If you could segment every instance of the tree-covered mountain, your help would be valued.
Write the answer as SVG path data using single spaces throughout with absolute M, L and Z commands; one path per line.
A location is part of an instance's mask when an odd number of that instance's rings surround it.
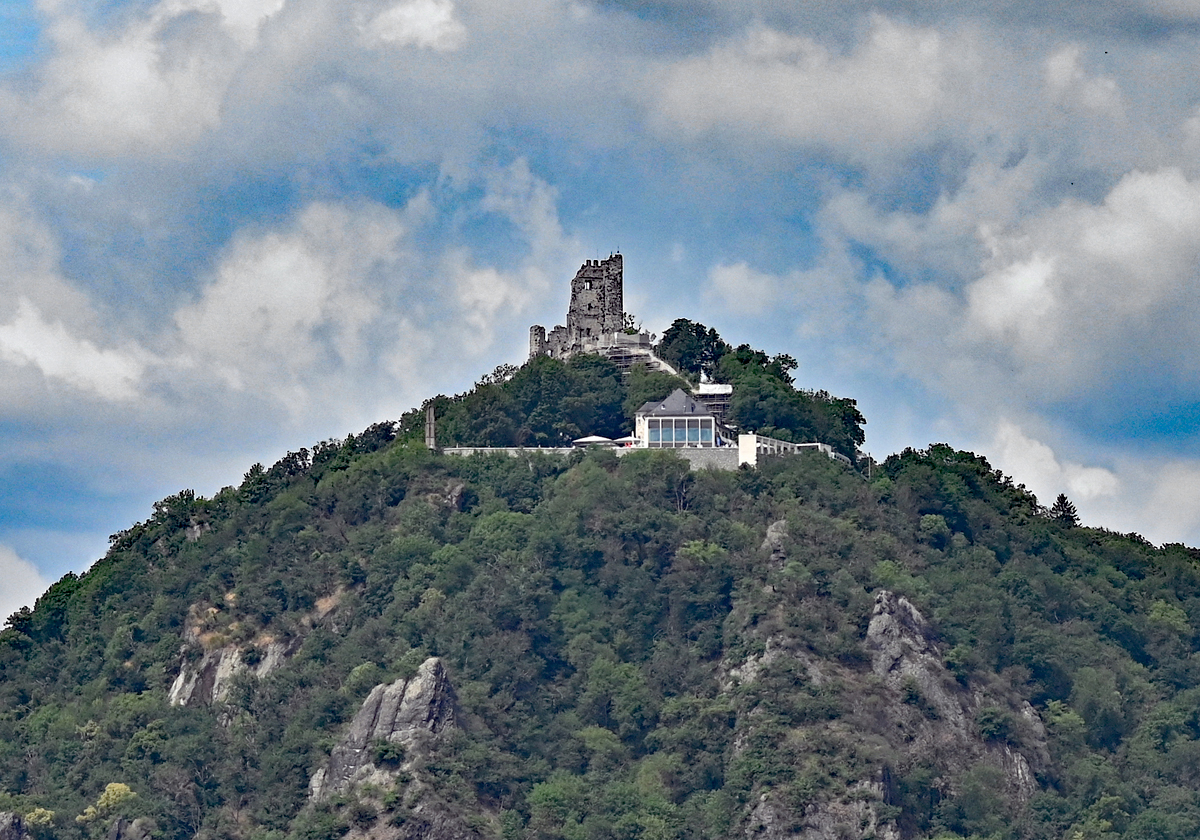
M 242 484 L 205 499 L 185 491 L 156 504 L 152 518 L 114 536 L 110 552 L 83 576 L 68 575 L 0 633 L 0 837 L 52 838 L 572 838 L 1016 838 L 1102 840 L 1189 838 L 1200 835 L 1200 656 L 1200 572 L 1197 551 L 1076 525 L 1060 504 L 1053 515 L 981 458 L 940 445 L 893 456 L 867 476 L 816 454 L 776 459 L 752 470 L 695 472 L 669 452 L 453 457 L 422 448 L 415 415 L 251 469 Z M 552 428 L 573 410 L 618 414 L 633 388 L 593 359 L 564 364 L 539 360 L 446 404 L 446 415 L 488 394 L 525 428 Z

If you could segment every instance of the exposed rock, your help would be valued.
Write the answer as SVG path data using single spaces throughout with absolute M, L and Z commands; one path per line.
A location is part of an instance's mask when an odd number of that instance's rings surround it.
M 12 812 L 0 811 L 0 840 L 33 840 L 26 828 L 24 821 L 20 815 Z
M 211 526 L 208 522 L 197 523 L 193 521 L 185 528 L 185 538 L 187 542 L 196 542 L 205 533 L 211 530 Z
M 772 668 L 784 667 L 812 689 L 828 684 L 842 695 L 841 707 L 835 719 L 801 724 L 786 736 L 821 743 L 853 743 L 863 748 L 860 759 L 874 750 L 878 764 L 845 788 L 819 795 L 800 809 L 769 789 L 755 790 L 756 798 L 744 813 L 743 835 L 769 840 L 901 840 L 901 826 L 881 819 L 881 806 L 895 804 L 894 779 L 917 767 L 934 767 L 940 772 L 935 784 L 946 799 L 956 795 L 952 781 L 978 765 L 991 766 L 1003 773 L 1003 795 L 1013 805 L 1023 804 L 1040 789 L 1039 773 L 1050 765 L 1044 728 L 1035 710 L 1026 702 L 1017 703 L 1008 689 L 998 683 L 966 688 L 946 670 L 934 629 L 910 600 L 884 590 L 877 595 L 863 644 L 871 669 L 816 654 L 802 637 L 788 630 L 785 610 L 805 608 L 804 604 L 778 604 L 776 613 L 746 626 L 759 651 L 736 663 L 722 663 L 720 686 L 724 693 L 750 687 Z M 984 739 L 976 720 L 986 706 L 1012 715 L 1015 731 L 1007 738 Z M 732 744 L 736 754 L 752 741 L 761 709 L 752 704 L 740 711 Z M 763 543 L 763 551 L 782 544 L 786 533 L 778 530 Z
M 228 636 L 243 628 L 240 622 L 222 623 L 223 609 L 214 605 L 192 604 L 184 624 L 180 670 L 168 692 L 169 703 L 181 706 L 210 705 L 224 701 L 235 678 L 240 674 L 250 673 L 260 679 L 280 668 L 299 647 L 308 631 L 320 624 L 336 629 L 334 618 L 345 591 L 339 588 L 330 594 L 318 599 L 312 610 L 299 616 L 292 629 L 297 635 L 285 643 L 264 632 L 246 645 L 228 644 Z M 237 596 L 230 591 L 223 598 L 226 609 L 237 609 Z M 246 661 L 249 654 L 253 654 L 252 665 Z M 199 661 L 189 661 L 198 653 Z
M 107 836 L 107 840 L 152 840 L 158 828 L 153 820 L 144 817 L 129 821 L 123 818 L 117 818 L 113 823 Z
M 850 838 L 871 838 L 875 840 L 900 840 L 901 835 L 894 823 L 880 821 L 875 807 L 883 801 L 882 786 L 876 783 L 859 782 L 846 799 L 822 803 L 805 811 L 799 822 L 777 806 L 767 793 L 761 794 L 758 802 L 753 809 L 745 831 L 746 836 L 766 840 L 846 840 Z
M 932 630 L 923 615 L 905 598 L 883 589 L 877 595 L 865 642 L 867 649 L 872 655 L 872 669 L 891 689 L 902 690 L 906 682 L 916 685 L 925 701 L 933 706 L 941 718 L 958 729 L 965 730 L 967 719 L 960 693 L 952 687 L 952 679 L 946 670 L 933 638 Z
M 411 679 L 378 685 L 371 691 L 340 741 L 333 749 L 325 767 L 317 770 L 310 782 L 310 797 L 318 802 L 366 783 L 385 785 L 392 783 L 401 772 L 409 771 L 428 750 L 433 740 L 456 724 L 456 697 L 440 659 L 432 657 L 425 661 Z M 375 765 L 374 749 L 381 743 L 395 744 L 402 748 L 404 759 L 395 770 Z
M 1035 767 L 1047 767 L 1049 757 L 1045 744 L 1045 730 L 1035 710 L 1025 701 L 1018 712 L 1028 736 L 1020 749 L 1007 742 L 983 742 L 974 723 L 981 708 L 991 705 L 1002 707 L 1008 704 L 1003 697 L 988 697 L 979 691 L 969 692 L 961 688 L 946 670 L 928 622 L 907 599 L 884 589 L 877 596 L 865 643 L 872 656 L 872 669 L 891 689 L 901 692 L 918 692 L 922 702 L 932 710 L 932 720 L 923 723 L 921 731 L 908 747 L 910 753 L 920 752 L 937 757 L 942 765 L 954 767 L 961 771 L 977 761 L 984 761 L 999 767 L 1004 773 L 1009 795 L 1021 803 L 1028 801 L 1040 788 Z
M 289 651 L 288 646 L 280 642 L 270 642 L 260 649 L 260 659 L 252 668 L 244 662 L 242 651 L 235 645 L 229 645 L 206 652 L 196 664 L 184 662 L 168 693 L 169 702 L 174 706 L 203 705 L 222 702 L 226 697 L 233 680 L 240 674 L 247 671 L 262 679 L 283 664 Z
M 723 664 L 720 679 L 721 691 L 728 691 L 739 685 L 747 684 L 754 681 L 764 668 L 784 657 L 789 657 L 797 661 L 805 670 L 807 678 L 815 685 L 822 685 L 828 680 L 820 661 L 780 636 L 775 635 L 767 637 L 763 653 L 750 656 L 738 665 Z
M 447 484 L 443 490 L 429 494 L 428 499 L 432 504 L 443 506 L 455 511 L 461 511 L 463 507 L 465 484 L 461 482 L 453 482 Z
M 779 520 L 771 523 L 768 527 L 765 538 L 760 548 L 761 551 L 770 551 L 770 558 L 773 564 L 781 566 L 787 561 L 785 542 L 788 536 L 787 520 Z

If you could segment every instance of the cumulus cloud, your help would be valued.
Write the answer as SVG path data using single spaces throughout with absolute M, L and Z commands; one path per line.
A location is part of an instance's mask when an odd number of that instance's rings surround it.
M 1119 479 L 1111 470 L 1101 467 L 1088 467 L 1081 464 L 1059 460 L 1051 447 L 1029 436 L 1016 423 L 1003 418 L 998 423 L 994 439 L 989 447 L 997 466 L 1008 474 L 1017 476 L 1046 506 L 1057 494 L 1065 492 L 1073 499 L 1088 502 L 1098 497 L 1113 496 L 1122 489 Z
M 742 315 L 760 315 L 776 304 L 781 283 L 776 277 L 753 269 L 745 261 L 730 265 L 720 264 L 710 269 L 708 280 L 710 293 L 735 312 Z
M 280 226 L 242 231 L 233 239 L 195 300 L 174 313 L 183 354 L 192 368 L 211 371 L 230 388 L 274 396 L 295 413 L 328 409 L 328 395 L 335 391 L 349 396 L 384 371 L 444 369 L 449 358 L 465 364 L 491 347 L 498 325 L 509 325 L 549 290 L 551 277 L 559 275 L 579 245 L 564 235 L 558 220 L 555 193 L 521 161 L 485 172 L 476 211 L 505 221 L 527 254 L 523 257 L 498 264 L 481 259 L 470 246 L 453 244 L 439 252 L 421 244 L 434 230 L 436 209 L 425 191 L 397 210 L 372 202 L 308 204 Z
M 1122 97 L 1116 80 L 1110 77 L 1087 73 L 1081 63 L 1082 48 L 1077 44 L 1070 44 L 1054 52 L 1045 60 L 1045 80 L 1050 96 L 1056 101 L 1075 104 L 1091 110 L 1119 113 L 1122 108 Z
M 32 607 L 37 598 L 48 588 L 51 582 L 43 577 L 33 564 L 22 558 L 8 546 L 0 545 L 0 623 L 22 607 Z
M 1038 212 L 1024 213 L 1014 197 L 1029 179 L 1016 174 L 987 180 L 978 190 L 969 182 L 956 196 L 939 201 L 926 213 L 882 211 L 857 194 L 840 193 L 828 202 L 822 218 L 828 251 L 821 259 L 832 280 L 826 287 L 852 319 L 859 319 L 893 360 L 897 370 L 944 393 L 989 404 L 1001 394 L 1021 393 L 1025 406 L 1046 406 L 1123 386 L 1142 387 L 1150 370 L 1155 381 L 1171 383 L 1173 393 L 1200 388 L 1200 300 L 1196 295 L 1200 255 L 1200 183 L 1174 168 L 1128 172 L 1096 204 L 1071 198 Z M 880 263 L 899 270 L 894 276 L 871 271 L 850 252 L 864 242 Z
M 1073 409 L 1130 418 L 1122 399 L 1157 417 L 1156 385 L 1182 403 L 1196 399 L 1200 111 L 1189 63 L 1197 42 L 1189 3 L 1104 4 L 1097 14 L 1020 2 L 999 10 L 903 3 L 804 7 L 775 1 L 661 5 L 535 0 L 505 6 L 478 0 L 168 0 L 104 7 L 63 0 L 42 3 L 44 49 L 21 75 L 0 80 L 0 144 L 0 388 L 7 418 L 27 418 L 50 402 L 87 396 L 93 417 L 127 417 L 70 453 L 104 449 L 104 436 L 158 440 L 159 450 L 122 449 L 123 457 L 165 471 L 159 451 L 200 462 L 233 439 L 295 446 L 400 412 L 435 391 L 460 388 L 497 361 L 518 361 L 529 321 L 561 318 L 562 285 L 593 246 L 625 245 L 632 283 L 626 300 L 666 320 L 706 306 L 723 332 L 806 357 L 806 376 L 871 376 L 884 416 L 872 416 L 871 436 L 895 418 L 999 452 L 1021 481 L 1070 494 L 1091 517 L 1138 493 L 1190 487 L 1188 461 L 1153 462 L 1114 443 L 1093 458 Z M 1111 36 L 1130 13 L 1175 37 Z M 55 441 L 76 440 L 80 418 L 58 416 Z M 1163 529 L 1200 527 L 1179 504 Z
M 413 46 L 429 48 L 438 51 L 453 51 L 464 43 L 467 33 L 466 27 L 456 18 L 454 3 L 449 0 L 407 0 L 382 11 L 360 24 L 360 28 L 369 43 L 399 46 Z
M 126 401 L 137 397 L 137 385 L 146 366 L 141 354 L 125 351 L 100 349 L 90 342 L 72 335 L 61 321 L 49 322 L 28 299 L 22 298 L 15 318 L 11 324 L 0 325 L 0 357 L 13 364 L 30 364 L 36 367 L 44 376 L 93 393 L 107 400 Z
M 6 414 L 12 417 L 45 402 L 45 397 L 55 392 L 69 403 L 81 393 L 110 403 L 127 403 L 135 399 L 148 368 L 157 362 L 156 357 L 137 342 L 123 336 L 114 325 L 105 323 L 93 300 L 62 275 L 60 245 L 52 230 L 37 217 L 37 209 L 24 200 L 0 204 L 0 366 L 5 372 L 0 384 Z
M 308 405 L 310 384 L 337 373 L 366 365 L 373 350 L 368 329 L 382 314 L 384 286 L 404 284 L 404 239 L 410 228 L 403 214 L 372 203 L 353 206 L 311 203 L 282 229 L 240 233 L 222 256 L 212 278 L 195 301 L 174 315 L 187 356 L 211 368 L 231 387 L 271 394 L 297 410 Z
M 92 29 L 77 11 L 66 3 L 50 5 L 45 37 L 54 45 L 47 62 L 37 70 L 37 86 L 31 91 L 0 88 L 0 108 L 10 115 L 0 132 L 11 140 L 73 153 L 117 155 L 163 151 L 196 141 L 203 133 L 219 126 L 222 97 L 259 20 L 273 5 L 162 0 L 123 29 L 112 33 Z
M 982 277 L 971 283 L 966 295 L 964 338 L 980 352 L 1001 346 L 1025 385 L 1048 400 L 1140 374 L 1134 371 L 1152 369 L 1191 388 L 1197 385 L 1200 357 L 1195 349 L 1200 302 L 1195 295 L 1200 247 L 1200 183 L 1190 181 L 1176 169 L 1147 172 L 1134 171 L 1122 177 L 1099 206 L 1069 201 L 1040 216 L 1026 220 L 993 243 L 996 252 Z
M 858 158 L 862 151 L 926 142 L 944 121 L 953 105 L 969 98 L 971 81 L 980 78 L 982 51 L 971 36 L 906 25 L 881 15 L 873 16 L 867 36 L 843 55 L 805 35 L 792 35 L 759 24 L 704 54 L 662 64 L 657 72 L 654 108 L 661 134 L 682 131 L 695 138 L 715 130 L 726 131 L 753 145 L 765 138 L 808 144 L 825 144 Z

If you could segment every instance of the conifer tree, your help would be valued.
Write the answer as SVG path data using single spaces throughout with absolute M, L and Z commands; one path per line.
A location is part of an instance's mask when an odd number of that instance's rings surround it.
M 1066 527 L 1079 527 L 1079 520 L 1076 507 L 1067 497 L 1065 494 L 1060 493 L 1049 511 L 1050 518 L 1056 522 Z

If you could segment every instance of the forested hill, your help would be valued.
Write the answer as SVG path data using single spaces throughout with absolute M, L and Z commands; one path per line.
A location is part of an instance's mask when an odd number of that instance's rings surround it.
M 981 458 L 940 445 L 891 457 L 867 477 L 820 455 L 792 456 L 734 472 L 693 471 L 669 452 L 457 457 L 431 453 L 387 423 L 248 472 L 243 483 L 206 500 L 186 491 L 156 504 L 152 518 L 114 536 L 110 553 L 82 577 L 68 576 L 0 631 L 0 833 L 2 838 L 502 838 L 528 840 L 612 838 L 1028 838 L 1092 840 L 1191 838 L 1200 835 L 1199 577 L 1196 551 L 1075 525 L 1067 508 L 1056 518 Z

